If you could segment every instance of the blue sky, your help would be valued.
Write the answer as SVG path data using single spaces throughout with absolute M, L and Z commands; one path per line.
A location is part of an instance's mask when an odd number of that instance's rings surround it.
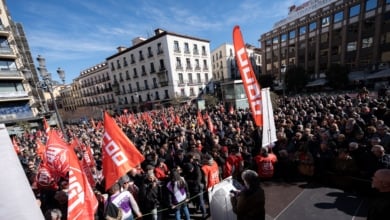
M 240 26 L 245 42 L 258 47 L 260 35 L 271 30 L 274 23 L 286 17 L 288 13 L 288 6 L 303 4 L 304 0 L 228 0 L 222 1 L 210 0 L 79 0 L 5 0 L 13 20 L 22 24 L 34 59 L 40 54 L 46 58 L 46 64 L 54 79 L 58 80 L 56 70 L 59 66 L 66 71 L 66 83 L 70 83 L 75 78 L 84 70 L 103 61 L 108 57 L 116 53 L 116 47 L 121 46 L 131 47 L 131 39 L 138 37 L 145 37 L 152 36 L 153 30 L 160 28 L 169 31 L 209 40 L 211 51 L 224 43 L 232 43 L 232 30 L 235 25 Z

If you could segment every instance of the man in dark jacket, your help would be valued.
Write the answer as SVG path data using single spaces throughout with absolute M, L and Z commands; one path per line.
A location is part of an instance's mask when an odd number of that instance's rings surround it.
M 375 172 L 375 173 L 372 180 L 372 187 L 376 189 L 377 189 L 378 193 L 374 196 L 370 202 L 370 204 L 368 212 L 367 220 L 371 220 L 388 219 L 389 215 L 390 205 L 390 169 L 380 169 Z

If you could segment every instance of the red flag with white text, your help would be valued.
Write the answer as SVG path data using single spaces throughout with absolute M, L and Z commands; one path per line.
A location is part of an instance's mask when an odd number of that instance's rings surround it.
M 250 106 L 251 112 L 255 122 L 256 126 L 263 126 L 262 104 L 261 89 L 259 84 L 257 81 L 256 76 L 254 72 L 250 62 L 239 26 L 235 26 L 233 30 L 233 40 L 235 55 L 236 60 L 246 94 L 249 106 Z
M 68 214 L 67 218 L 70 220 L 93 220 L 96 211 L 98 206 L 98 202 L 92 189 L 90 185 L 87 177 L 83 170 L 81 165 L 76 154 L 73 149 L 69 149 L 68 153 L 69 159 L 69 179 L 68 202 Z
M 143 155 L 139 152 L 135 145 L 133 144 L 122 130 L 116 123 L 112 117 L 106 112 L 104 114 L 104 131 L 102 147 L 103 155 L 103 174 L 105 178 L 106 182 L 105 188 L 107 189 L 111 187 L 118 179 L 127 173 L 130 169 L 135 167 L 141 163 L 145 159 Z
M 46 152 L 45 156 L 46 160 L 46 164 L 47 166 L 53 174 L 58 175 L 64 177 L 66 177 L 69 167 L 68 144 L 59 136 L 58 132 L 54 130 L 50 130 L 48 136 L 48 140 L 46 144 Z

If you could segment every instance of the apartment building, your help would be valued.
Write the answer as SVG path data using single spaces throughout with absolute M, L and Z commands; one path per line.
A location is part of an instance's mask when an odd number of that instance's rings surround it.
M 131 48 L 119 47 L 117 53 L 107 58 L 106 60 L 110 73 L 112 88 L 114 92 L 117 106 L 117 110 L 127 109 L 135 112 L 148 109 L 156 108 L 162 105 L 179 103 L 197 98 L 206 88 L 212 79 L 210 63 L 210 46 L 208 40 L 171 32 L 160 29 L 156 29 L 153 36 L 147 39 L 139 37 L 133 39 Z
M 212 63 L 213 85 L 214 87 L 212 92 L 216 94 L 223 103 L 225 103 L 226 107 L 232 106 L 240 108 L 244 108 L 248 107 L 248 105 L 239 70 L 238 69 L 235 57 L 234 46 L 226 43 L 221 45 L 212 51 L 211 55 Z M 246 47 L 247 53 L 252 65 L 253 70 L 255 73 L 258 81 L 261 73 L 261 64 L 262 50 L 251 45 L 247 44 Z
M 61 90 L 60 95 L 63 106 L 60 111 L 64 121 L 69 122 L 77 122 L 81 119 L 89 120 L 90 118 L 101 119 L 103 110 L 112 110 L 116 108 L 116 105 L 113 91 L 111 85 L 110 76 L 110 72 L 106 61 L 104 61 L 80 72 L 80 75 L 74 79 L 70 86 L 65 89 Z
M 23 29 L 22 25 L 13 21 L 12 21 L 4 0 L 0 0 L 0 5 L 0 88 L 0 123 L 5 123 L 9 129 L 10 133 L 14 133 L 12 129 L 15 124 L 23 122 L 31 123 L 28 126 L 37 126 L 36 121 L 42 116 L 39 115 L 42 104 L 41 96 L 39 94 L 31 85 L 29 80 L 37 80 L 38 77 L 34 67 L 30 52 Z M 25 71 L 29 72 L 32 77 L 30 79 L 26 79 L 24 75 Z
M 388 66 L 390 59 L 390 0 L 310 0 L 298 6 L 290 6 L 288 16 L 275 24 L 272 30 L 261 35 L 261 44 L 264 51 L 262 73 L 273 74 L 276 78 L 281 79 L 283 68 L 293 65 L 305 67 L 313 80 L 319 78 L 333 62 L 348 66 L 352 72 L 363 72 L 354 79 L 360 80 L 364 77 L 368 78 L 373 74 L 384 66 Z M 377 76 L 389 79 L 390 72 Z M 372 75 L 371 78 L 376 78 Z

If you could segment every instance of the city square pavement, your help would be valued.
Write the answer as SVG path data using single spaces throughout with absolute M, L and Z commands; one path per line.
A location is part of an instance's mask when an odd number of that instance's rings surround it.
M 366 219 L 367 207 L 367 203 L 365 199 L 357 194 L 353 193 L 345 192 L 339 189 L 324 186 L 316 183 L 296 182 L 288 182 L 268 181 L 262 183 L 262 186 L 265 191 L 266 201 L 266 220 L 330 220 L 361 220 Z M 193 214 L 190 218 L 196 220 L 201 218 L 201 214 Z M 174 219 L 172 214 L 169 219 Z M 211 220 L 212 216 L 206 219 Z M 192 209 L 192 205 L 190 204 L 190 209 Z

